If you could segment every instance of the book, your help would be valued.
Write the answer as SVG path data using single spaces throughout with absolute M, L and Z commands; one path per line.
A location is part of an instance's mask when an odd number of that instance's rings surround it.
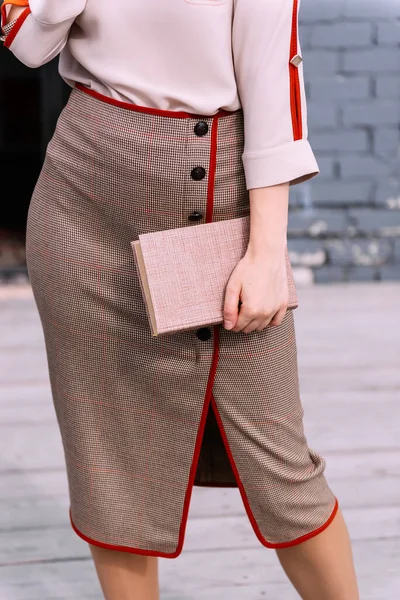
M 153 336 L 190 330 L 223 323 L 223 309 L 226 286 L 232 272 L 245 253 L 248 245 L 250 230 L 250 215 L 242 217 L 141 234 L 131 243 L 151 331 Z M 289 291 L 289 309 L 298 308 L 298 299 L 288 250 L 286 247 L 286 261 Z

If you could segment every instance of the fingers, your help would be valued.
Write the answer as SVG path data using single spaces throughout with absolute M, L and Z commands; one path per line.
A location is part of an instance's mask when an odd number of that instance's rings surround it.
M 229 282 L 225 292 L 225 296 L 223 313 L 224 319 L 224 327 L 227 329 L 233 329 L 237 322 L 239 311 L 240 295 L 241 289 L 241 285 L 232 278 Z
M 249 333 L 254 330 L 258 327 L 263 323 L 268 324 L 273 315 L 271 314 L 270 318 L 264 317 L 257 311 L 249 308 L 244 305 L 242 305 L 236 325 L 233 329 L 233 331 L 238 332 Z
M 253 331 L 261 331 L 269 326 L 279 326 L 283 320 L 287 311 L 287 306 L 283 306 L 277 310 L 266 311 L 262 313 L 243 307 L 240 311 L 236 324 L 232 330 L 236 332 L 249 333 Z
M 278 311 L 268 325 L 273 326 L 278 326 L 282 323 L 287 311 L 287 306 L 285 306 Z

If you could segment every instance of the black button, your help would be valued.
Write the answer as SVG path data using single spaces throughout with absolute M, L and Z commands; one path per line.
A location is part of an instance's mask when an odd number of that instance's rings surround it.
M 196 330 L 196 337 L 201 340 L 204 341 L 206 341 L 210 339 L 212 335 L 211 329 L 206 327 Z
M 195 211 L 193 211 L 188 217 L 189 221 L 198 221 L 202 219 L 203 218 L 203 214 L 199 212 Z
M 192 169 L 191 174 L 192 179 L 196 180 L 197 181 L 204 179 L 205 175 L 206 177 L 206 172 L 204 168 L 202 167 L 196 167 Z
M 207 123 L 203 121 L 200 121 L 195 125 L 194 130 L 195 134 L 199 137 L 205 136 L 208 132 L 209 128 Z

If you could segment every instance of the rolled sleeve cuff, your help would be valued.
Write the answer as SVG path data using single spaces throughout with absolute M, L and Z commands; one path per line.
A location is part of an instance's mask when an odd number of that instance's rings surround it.
M 6 48 L 9 48 L 26 19 L 30 14 L 31 11 L 29 5 L 28 0 L 20 0 L 14 4 L 24 9 L 18 18 L 7 24 L 8 13 L 13 4 L 10 2 L 4 3 L 1 7 L 1 27 L 3 34 L 1 40 Z
M 320 172 L 319 167 L 308 139 L 301 139 L 264 151 L 248 153 L 245 152 L 242 157 L 246 180 L 246 186 L 248 190 L 257 188 L 268 187 L 288 182 L 292 185 L 298 184 L 312 178 Z
M 10 33 L 16 23 L 17 23 L 18 19 L 16 19 L 11 22 L 3 26 L 2 29 L 3 32 L 5 37 Z

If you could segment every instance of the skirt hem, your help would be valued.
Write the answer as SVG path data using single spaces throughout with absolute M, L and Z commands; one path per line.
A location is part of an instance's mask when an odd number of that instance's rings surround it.
M 197 467 L 207 414 L 210 405 L 215 415 L 223 442 L 236 480 L 236 486 L 219 485 L 209 484 L 204 487 L 238 487 L 241 495 L 244 507 L 257 539 L 265 548 L 277 550 L 295 546 L 300 544 L 323 532 L 331 524 L 339 509 L 339 503 L 336 497 L 334 507 L 328 519 L 318 528 L 302 536 L 286 542 L 268 542 L 261 532 L 251 509 L 247 495 L 234 460 L 212 391 L 215 374 L 218 361 L 218 334 L 215 330 L 214 347 L 214 354 L 204 401 L 203 411 L 195 447 L 190 476 L 186 492 L 177 546 L 175 551 L 170 553 L 109 544 L 92 539 L 81 532 L 74 524 L 70 510 L 71 525 L 76 534 L 88 543 L 106 549 L 163 558 L 177 558 L 181 553 L 183 548 L 191 496 Z
M 183 548 L 183 544 L 178 546 L 175 552 L 171 553 L 165 553 L 160 551 L 156 551 L 144 549 L 139 549 L 126 546 L 120 546 L 108 544 L 90 538 L 81 532 L 74 523 L 71 514 L 69 512 L 72 529 L 79 537 L 89 544 L 105 549 L 149 556 L 163 558 L 168 558 L 173 559 L 178 557 L 181 553 Z M 259 531 L 255 531 L 257 537 L 263 546 L 269 549 L 281 549 L 291 547 L 302 543 L 323 532 L 332 522 L 338 511 L 339 506 L 337 497 L 336 499 L 335 506 L 328 520 L 319 528 L 301 537 L 291 541 L 282 543 L 271 543 L 266 541 Z

